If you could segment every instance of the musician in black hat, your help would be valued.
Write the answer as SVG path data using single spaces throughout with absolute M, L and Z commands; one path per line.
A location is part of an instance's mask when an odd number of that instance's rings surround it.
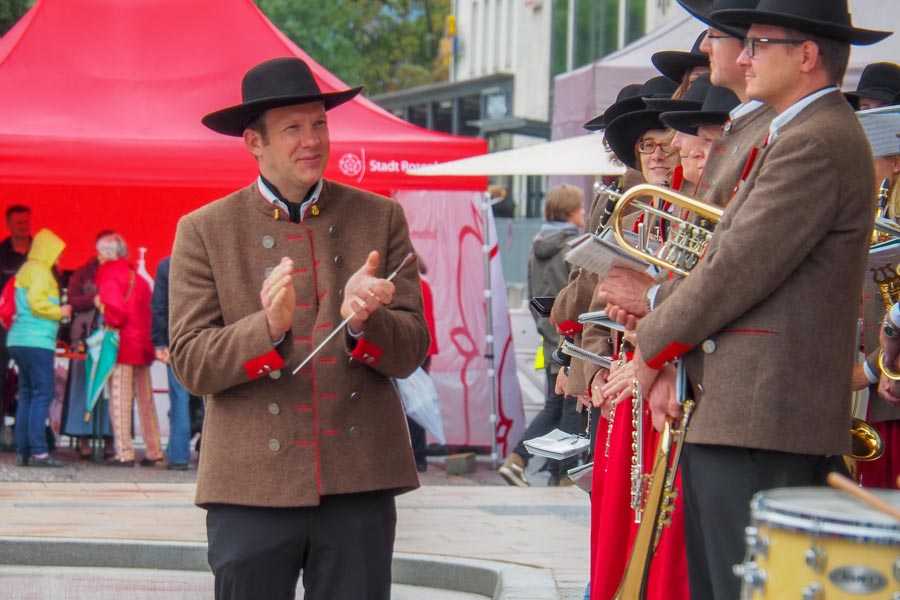
M 402 208 L 394 201 L 323 178 L 330 148 L 329 111 L 354 98 L 361 89 L 321 91 L 308 65 L 296 57 L 267 60 L 248 71 L 242 82 L 242 103 L 204 116 L 203 124 L 243 145 L 260 173 L 247 186 L 180 219 L 170 265 L 170 358 L 177 376 L 189 391 L 206 397 L 203 445 L 198 472 L 196 503 L 207 511 L 208 561 L 215 577 L 216 600 L 293 599 L 301 571 L 307 600 L 389 600 L 396 519 L 395 495 L 419 486 L 405 416 L 391 379 L 407 377 L 425 360 L 429 337 L 424 318 L 417 270 L 409 259 L 412 249 Z M 349 323 L 332 339 L 329 334 L 346 318 Z
M 853 350 L 868 240 L 872 228 L 871 195 L 875 180 L 870 151 L 856 119 L 839 90 L 849 58 L 850 44 L 872 44 L 891 34 L 853 27 L 846 0 L 762 0 L 756 8 L 712 11 L 710 19 L 723 25 L 746 28 L 745 47 L 737 62 L 746 70 L 747 95 L 769 105 L 776 114 L 765 137 L 745 156 L 743 174 L 703 260 L 649 315 L 634 302 L 634 311 L 646 314 L 637 326 L 636 377 L 641 390 L 651 390 L 662 366 L 681 356 L 693 377 L 696 408 L 682 457 L 692 598 L 737 598 L 741 582 L 732 575 L 732 566 L 744 558 L 743 528 L 749 523 L 749 501 L 756 492 L 773 487 L 823 484 L 828 470 L 841 467 L 840 455 L 850 451 L 848 400 Z M 650 400 L 653 412 L 678 411 Z M 610 381 L 624 393 L 633 381 Z M 622 296 L 613 302 L 619 306 L 632 301 Z
M 896 63 L 886 62 L 878 62 L 866 66 L 861 75 L 856 91 L 844 94 L 856 110 L 867 110 L 895 104 L 897 96 L 900 95 L 900 67 Z

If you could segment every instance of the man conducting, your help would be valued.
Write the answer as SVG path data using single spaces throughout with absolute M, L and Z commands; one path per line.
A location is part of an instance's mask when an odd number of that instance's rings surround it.
M 664 364 L 683 355 L 695 379 L 694 393 L 698 403 L 683 456 L 688 555 L 693 598 L 736 598 L 741 584 L 730 568 L 744 556 L 743 529 L 749 520 L 749 501 L 756 491 L 781 486 L 822 484 L 828 471 L 840 464 L 839 456 L 849 451 L 849 389 L 861 288 L 872 221 L 871 196 L 874 183 L 873 160 L 863 133 L 839 89 L 848 61 L 850 44 L 873 44 L 890 34 L 853 28 L 846 0 L 762 0 L 756 8 L 713 11 L 712 20 L 726 25 L 749 27 L 739 64 L 746 69 L 747 96 L 766 103 L 776 114 L 764 138 L 743 158 L 742 175 L 704 259 L 637 327 L 636 377 L 641 388 L 649 391 Z M 637 278 L 606 287 L 607 301 L 636 316 L 647 314 L 647 282 Z M 632 381 L 610 381 L 604 393 L 625 395 Z M 675 407 L 653 402 L 664 396 L 651 394 L 651 409 L 676 415 Z M 716 528 L 699 526 L 701 520 L 718 523 Z
M 419 485 L 402 407 L 389 378 L 408 376 L 424 360 L 429 339 L 423 316 L 416 265 L 405 259 L 412 249 L 402 208 L 394 202 L 322 178 L 330 154 L 327 111 L 355 97 L 359 88 L 323 94 L 306 64 L 297 58 L 277 58 L 253 67 L 242 80 L 242 103 L 204 116 L 203 124 L 217 132 L 240 137 L 258 163 L 259 178 L 251 184 L 180 219 L 170 268 L 170 364 L 190 392 L 207 396 L 196 503 L 207 510 L 208 555 L 218 599 L 293 598 L 300 572 L 308 600 L 388 600 L 396 517 L 394 496 Z M 291 372 L 347 317 L 350 323 L 294 376 Z M 404 264 L 392 282 L 386 276 Z

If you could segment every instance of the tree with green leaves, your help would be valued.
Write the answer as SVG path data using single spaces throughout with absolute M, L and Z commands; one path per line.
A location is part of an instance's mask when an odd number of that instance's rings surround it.
M 21 17 L 33 4 L 35 0 L 0 0 L 0 36 L 4 35 Z
M 368 94 L 376 94 L 445 80 L 449 76 L 440 59 L 439 51 L 451 0 L 337 0 L 327 3 L 305 0 L 256 0 L 261 9 L 273 23 L 314 59 L 350 85 L 365 85 Z

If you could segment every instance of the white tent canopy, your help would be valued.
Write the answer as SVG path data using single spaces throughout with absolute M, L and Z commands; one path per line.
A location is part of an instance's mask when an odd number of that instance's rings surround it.
M 625 173 L 625 167 L 610 154 L 604 146 L 602 134 L 589 134 L 557 141 L 432 165 L 408 171 L 409 175 L 426 176 L 438 176 L 550 175 L 573 176 L 577 175 L 598 176 L 616 176 Z

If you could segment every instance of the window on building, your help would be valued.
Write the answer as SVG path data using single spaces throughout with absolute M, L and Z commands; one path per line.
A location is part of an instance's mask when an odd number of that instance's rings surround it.
M 552 76 L 595 62 L 618 49 L 620 4 L 625 1 L 625 42 L 629 43 L 645 34 L 646 14 L 646 0 L 553 0 L 552 7 L 551 62 Z M 574 12 L 574 29 L 572 33 L 572 65 L 567 64 L 568 51 L 569 17 L 570 7 Z
M 408 116 L 407 120 L 411 123 L 426 128 L 429 126 L 428 117 L 428 104 L 412 105 L 408 107 Z
M 459 98 L 459 134 L 469 136 L 478 136 L 480 132 L 479 127 L 470 125 L 469 122 L 476 121 L 481 119 L 481 97 L 478 93 L 473 95 L 465 96 Z
M 453 100 L 444 100 L 442 101 L 433 103 L 433 130 L 449 133 L 454 133 L 453 120 Z

